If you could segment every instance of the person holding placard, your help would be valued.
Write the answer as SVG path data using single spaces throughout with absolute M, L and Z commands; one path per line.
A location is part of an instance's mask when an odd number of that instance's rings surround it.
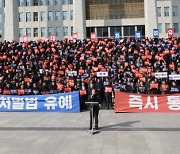
M 112 108 L 113 108 L 112 97 L 112 96 L 114 93 L 113 88 L 110 84 L 108 80 L 106 87 L 105 85 L 105 98 L 107 106 L 107 109 Z

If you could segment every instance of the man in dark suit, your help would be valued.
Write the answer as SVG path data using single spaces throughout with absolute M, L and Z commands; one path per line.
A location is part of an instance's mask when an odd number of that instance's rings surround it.
M 93 107 L 93 117 L 95 120 L 95 130 L 98 130 L 98 122 L 99 108 L 99 104 L 94 106 Z M 94 89 L 92 89 L 92 93 L 89 99 L 90 102 L 99 102 L 99 101 L 96 90 Z M 93 122 L 92 115 L 92 108 L 90 108 L 90 125 L 89 130 L 93 129 L 92 128 L 93 123 L 91 122 Z

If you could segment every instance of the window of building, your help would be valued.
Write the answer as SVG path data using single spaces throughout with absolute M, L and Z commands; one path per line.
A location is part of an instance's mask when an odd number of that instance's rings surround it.
M 60 21 L 60 13 L 61 12 L 57 11 L 55 13 L 55 19 L 56 21 Z
M 23 35 L 23 28 L 19 28 L 19 37 L 22 37 Z
M 68 0 L 63 0 L 63 5 L 68 5 Z
M 73 10 L 70 10 L 70 20 L 73 20 Z
M 48 12 L 48 21 L 53 21 L 53 12 L 49 11 L 51 12 Z
M 48 0 L 48 5 L 53 5 L 53 0 Z
M 38 21 L 38 12 L 33 12 L 33 21 Z
M 45 27 L 41 27 L 41 37 L 45 37 L 46 33 L 46 28 Z
M 0 0 L 0 8 L 4 7 L 3 6 L 3 0 Z
M 52 27 L 48 27 L 48 36 L 52 36 L 50 35 L 53 34 L 53 28 Z
M 55 5 L 60 5 L 60 0 L 55 0 Z
M 86 29 L 87 33 L 87 37 L 90 38 L 91 36 L 91 32 L 95 32 L 95 27 L 87 27 Z
M 63 11 L 63 20 L 67 20 L 68 18 L 68 12 L 67 11 Z
M 108 37 L 108 27 L 98 27 L 97 30 L 97 37 L 103 38 L 104 37 Z
M 162 23 L 158 23 L 158 29 L 159 33 L 162 33 Z
M 26 0 L 26 6 L 31 6 L 31 0 Z
M 31 20 L 31 13 L 30 12 L 26 12 L 26 22 L 30 22 Z
M 0 14 L 0 22 L 1 24 L 3 20 L 3 16 L 1 12 Z
M 169 16 L 169 7 L 164 7 L 164 16 L 167 17 Z
M 170 28 L 170 23 L 165 23 L 165 32 L 167 33 L 168 32 L 168 28 Z
M 116 32 L 120 33 L 121 36 L 121 27 L 110 27 L 110 34 L 111 36 L 115 36 L 115 32 Z
M 73 4 L 73 0 L 70 0 L 70 4 Z
M 41 17 L 41 21 L 45 21 L 46 17 L 45 19 L 45 12 L 42 12 L 40 13 Z
M 179 24 L 177 23 L 173 23 L 174 33 L 179 33 Z
M 144 18 L 144 0 L 86 0 L 86 20 L 107 19 L 117 19 L 134 18 Z M 75 3 L 76 0 L 74 0 Z
M 157 7 L 157 16 L 160 17 L 161 17 L 161 7 Z
M 33 32 L 34 35 L 32 36 L 37 37 L 38 37 L 38 28 L 34 28 L 33 31 Z
M 19 0 L 19 6 L 24 6 L 24 0 Z M 1 2 L 2 4 L 2 0 L 1 0 Z
M 60 27 L 56 27 L 56 36 L 59 37 L 60 37 Z
M 140 31 L 143 38 L 144 36 L 145 38 L 145 26 L 140 25 L 138 26 L 137 27 L 137 31 Z
M 46 0 L 40 0 L 40 5 L 42 6 L 46 5 Z
M 23 12 L 20 12 L 19 15 L 19 22 L 23 22 Z
M 31 37 L 31 28 L 26 28 L 26 35 L 29 37 Z
M 38 0 L 33 0 L 33 6 L 38 6 Z
M 172 8 L 172 12 L 173 16 L 178 16 L 178 7 L 177 6 L 173 6 Z
M 68 27 L 63 27 L 63 36 L 68 36 Z
M 135 37 L 135 26 L 125 26 L 124 29 L 124 36 L 127 37 Z

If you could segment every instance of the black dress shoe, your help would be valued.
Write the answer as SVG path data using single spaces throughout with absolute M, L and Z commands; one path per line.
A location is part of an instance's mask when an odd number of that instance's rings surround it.
M 95 130 L 99 130 L 99 128 L 97 127 L 95 127 Z
M 92 130 L 92 127 L 89 127 L 89 130 Z

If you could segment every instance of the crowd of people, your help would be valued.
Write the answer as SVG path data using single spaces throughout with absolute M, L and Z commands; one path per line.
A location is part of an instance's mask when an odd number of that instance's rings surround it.
M 155 78 L 155 72 L 166 72 L 169 74 L 180 74 L 180 42 L 178 38 L 167 39 L 144 39 L 137 41 L 133 39 L 125 39 L 117 40 L 105 38 L 106 39 L 97 39 L 71 40 L 55 41 L 41 40 L 26 42 L 0 42 L 0 94 L 25 95 L 49 94 L 60 92 L 70 92 L 79 90 L 82 101 L 86 100 L 91 92 L 90 88 L 95 88 L 99 93 L 102 98 L 111 99 L 114 94 L 113 91 L 117 90 L 125 92 L 140 93 L 144 93 L 148 94 L 153 93 L 159 94 L 176 93 L 180 93 L 180 82 L 166 78 Z M 108 76 L 99 78 L 96 74 L 98 72 L 108 72 Z M 110 103 L 109 106 L 113 106 Z

